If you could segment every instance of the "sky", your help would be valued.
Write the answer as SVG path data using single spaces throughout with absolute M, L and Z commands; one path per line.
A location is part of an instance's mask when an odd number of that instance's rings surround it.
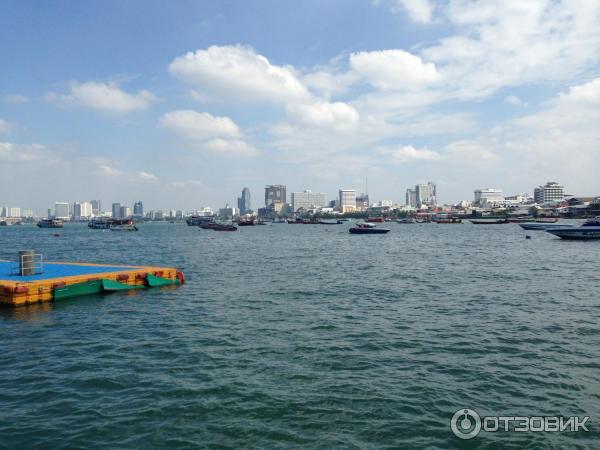
M 0 9 L 0 206 L 18 206 L 43 212 L 57 201 L 102 200 L 105 210 L 112 201 L 130 205 L 142 199 L 146 209 L 192 209 L 234 205 L 243 187 L 250 187 L 254 208 L 263 206 L 265 184 L 286 184 L 289 192 L 311 189 L 335 198 L 340 188 L 364 191 L 367 179 L 370 198 L 404 202 L 406 188 L 428 181 L 436 182 L 439 202 L 453 203 L 472 199 L 475 188 L 502 188 L 506 195 L 527 192 L 548 181 L 558 181 L 573 195 L 600 195 L 600 0 L 517 0 L 317 0 L 161 1 L 143 0 L 53 1 L 3 0 Z

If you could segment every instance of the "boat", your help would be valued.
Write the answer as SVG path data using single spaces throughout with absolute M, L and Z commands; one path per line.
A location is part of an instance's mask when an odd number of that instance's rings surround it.
M 88 222 L 88 227 L 94 229 L 110 229 L 114 227 L 129 225 L 133 225 L 133 219 L 117 219 L 105 217 L 98 217 L 94 218 Z
M 535 222 L 540 223 L 554 223 L 558 222 L 559 219 L 554 217 L 540 217 L 535 220 Z
M 563 228 L 567 228 L 572 227 L 572 225 L 566 224 L 544 223 L 537 223 L 522 223 L 518 225 L 525 230 L 543 230 Z
M 432 220 L 433 222 L 441 224 L 458 224 L 462 223 L 462 219 L 458 217 L 434 217 Z
M 63 228 L 64 226 L 64 222 L 60 219 L 41 219 L 36 225 L 40 228 Z
M 370 223 L 360 223 L 353 227 L 348 230 L 352 234 L 384 234 L 389 232 L 391 230 L 382 228 L 378 228 L 374 225 Z
M 587 221 L 587 222 L 578 227 L 569 227 L 549 229 L 545 230 L 547 232 L 566 240 L 585 240 L 600 239 L 600 217 L 596 217 Z
M 384 222 L 384 218 L 382 217 L 368 217 L 366 220 L 366 222 L 371 223 L 382 223 Z
M 417 222 L 416 219 L 412 218 L 404 218 L 396 220 L 397 223 L 402 224 L 412 224 Z
M 210 223 L 205 223 L 198 226 L 202 229 L 208 229 L 216 231 L 237 231 L 237 227 L 234 226 L 234 225 L 218 223 L 217 222 L 214 222 Z
M 535 222 L 535 218 L 531 216 L 527 216 L 525 217 L 508 217 L 508 221 L 511 223 L 518 223 L 516 224 L 524 223 L 528 223 Z
M 506 224 L 511 223 L 505 218 L 482 218 L 480 219 L 469 219 L 469 221 L 473 224 L 480 225 L 501 224 Z
M 132 223 L 128 224 L 122 224 L 111 226 L 109 229 L 112 231 L 139 231 L 139 229 Z
M 319 222 L 319 224 L 326 225 L 339 225 L 345 223 L 341 220 L 329 220 L 321 219 Z
M 251 219 L 238 219 L 237 223 L 239 227 L 240 226 L 253 226 L 257 225 L 257 224 L 253 218 L 249 218 Z
M 186 219 L 186 224 L 189 226 L 198 226 L 204 223 L 207 223 L 214 222 L 215 218 L 215 216 L 213 215 L 201 216 L 196 215 L 192 215 Z

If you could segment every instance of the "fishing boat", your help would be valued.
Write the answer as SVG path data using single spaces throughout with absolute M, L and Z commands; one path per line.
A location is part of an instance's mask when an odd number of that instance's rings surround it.
M 573 226 L 568 224 L 545 223 L 537 223 L 522 223 L 518 225 L 525 230 L 533 230 L 531 231 L 540 230 L 556 229 L 563 228 L 568 228 Z
M 36 225 L 40 228 L 63 228 L 64 226 L 64 222 L 60 219 L 41 219 Z
M 389 232 L 391 230 L 382 228 L 378 228 L 374 225 L 370 223 L 360 223 L 353 227 L 348 230 L 352 234 L 384 234 Z
M 545 230 L 547 232 L 566 240 L 585 240 L 600 239 L 600 216 L 595 218 L 591 219 L 579 227 L 569 227 L 550 229 Z
M 509 223 L 508 219 L 504 218 L 483 218 L 479 219 L 469 219 L 469 220 L 472 224 L 481 225 L 502 224 L 507 224 Z

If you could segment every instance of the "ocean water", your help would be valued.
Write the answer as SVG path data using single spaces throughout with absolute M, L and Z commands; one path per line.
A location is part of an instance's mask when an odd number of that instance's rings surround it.
M 564 242 L 544 232 L 525 232 L 516 225 L 483 226 L 391 223 L 388 235 L 349 235 L 346 225 L 276 225 L 240 228 L 236 233 L 221 233 L 178 224 L 142 224 L 138 233 L 116 233 L 67 224 L 56 238 L 53 231 L 28 226 L 0 228 L 0 258 L 14 258 L 19 249 L 34 248 L 48 260 L 176 266 L 185 272 L 188 282 L 181 287 L 87 297 L 0 311 L 0 448 L 340 448 L 345 449 L 422 448 L 597 448 L 600 443 L 600 242 Z M 461 408 L 472 408 L 482 416 L 590 416 L 587 432 L 483 432 L 468 442 L 453 436 L 449 419 Z

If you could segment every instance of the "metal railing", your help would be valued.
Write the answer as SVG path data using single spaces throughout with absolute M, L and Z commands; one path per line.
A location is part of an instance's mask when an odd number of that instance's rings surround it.
M 14 263 L 10 267 L 10 276 L 25 276 L 36 275 L 44 273 L 44 262 L 42 254 L 27 254 L 23 255 L 19 255 L 19 261 Z

